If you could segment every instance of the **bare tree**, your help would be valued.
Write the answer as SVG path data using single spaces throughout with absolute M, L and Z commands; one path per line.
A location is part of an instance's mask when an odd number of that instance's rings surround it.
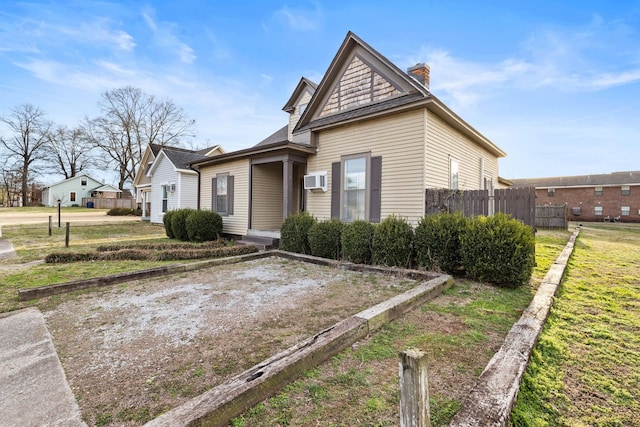
M 46 152 L 47 136 L 52 123 L 46 120 L 44 112 L 37 107 L 30 104 L 24 104 L 24 105 L 13 108 L 10 115 L 5 117 L 0 117 L 0 121 L 4 123 L 12 134 L 14 135 L 8 138 L 0 137 L 0 142 L 4 147 L 8 153 L 10 158 L 15 159 L 18 165 L 21 179 L 21 193 L 22 203 L 26 206 L 28 202 L 30 170 L 32 165 L 36 162 L 44 158 Z
M 187 118 L 182 109 L 178 107 L 170 100 L 161 101 L 137 88 L 131 87 L 124 87 L 103 93 L 98 105 L 101 111 L 102 115 L 96 118 L 85 120 L 84 128 L 91 142 L 103 151 L 109 164 L 117 168 L 119 175 L 119 189 L 124 189 L 125 183 L 133 181 L 147 144 L 152 143 L 160 145 L 179 146 L 184 138 L 191 135 L 195 121 Z
M 69 129 L 63 126 L 59 126 L 54 130 L 49 133 L 47 148 L 50 154 L 49 163 L 53 172 L 62 174 L 66 179 L 71 178 L 88 169 L 94 165 L 94 159 L 92 153 L 94 147 L 85 133 L 81 128 Z

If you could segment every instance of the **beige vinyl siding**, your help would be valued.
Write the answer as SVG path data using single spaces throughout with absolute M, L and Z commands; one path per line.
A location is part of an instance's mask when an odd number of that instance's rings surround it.
M 425 122 L 423 110 L 416 110 L 358 123 L 320 132 L 318 138 L 318 155 L 309 157 L 307 167 L 308 173 L 328 171 L 328 189 L 334 178 L 331 174 L 331 163 L 341 161 L 341 156 L 371 152 L 371 157 L 382 156 L 381 207 L 381 218 L 394 214 L 405 217 L 415 224 L 424 212 L 424 144 Z M 331 192 L 307 192 L 307 210 L 321 220 L 330 218 L 331 210 Z
M 252 229 L 259 230 L 280 230 L 283 220 L 283 197 L 282 174 L 282 162 L 254 165 L 253 174 L 252 224 Z
M 288 139 L 290 142 L 293 138 L 292 131 L 298 122 L 301 115 L 299 111 L 299 104 L 308 104 L 312 96 L 312 94 L 306 89 L 296 102 L 294 111 L 290 114 L 289 118 L 288 135 Z
M 234 176 L 234 214 L 229 216 L 223 216 L 223 232 L 238 235 L 246 235 L 248 224 L 249 200 L 249 159 L 243 159 L 210 166 L 204 166 L 201 170 L 200 208 L 203 210 L 211 210 L 212 198 L 212 179 L 219 173 L 227 173 Z
M 481 165 L 480 158 L 484 158 L 484 176 L 493 178 L 494 188 L 498 183 L 498 159 L 486 150 L 466 137 L 460 132 L 450 126 L 433 113 L 427 112 L 426 178 L 425 183 L 426 188 L 449 188 L 449 168 L 451 156 L 459 161 L 459 190 L 481 189 L 482 185 L 480 177 Z

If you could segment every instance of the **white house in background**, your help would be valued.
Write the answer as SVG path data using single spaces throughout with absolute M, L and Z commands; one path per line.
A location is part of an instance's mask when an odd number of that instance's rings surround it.
M 83 198 L 97 197 L 100 198 L 117 198 L 120 190 L 110 185 L 101 182 L 85 174 L 66 179 L 52 185 L 44 188 L 42 194 L 42 203 L 46 206 L 57 206 L 59 199 L 61 206 L 71 206 L 75 205 L 82 206 Z
M 165 211 L 186 208 L 198 209 L 198 173 L 189 166 L 191 162 L 225 153 L 221 146 L 216 146 L 196 151 L 173 147 L 161 146 L 154 144 L 149 144 L 144 154 L 137 174 L 134 180 L 137 196 L 142 207 L 142 220 L 148 220 L 152 223 L 162 223 Z

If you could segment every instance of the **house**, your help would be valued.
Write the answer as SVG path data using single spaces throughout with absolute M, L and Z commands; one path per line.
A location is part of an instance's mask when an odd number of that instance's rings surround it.
M 63 180 L 52 185 L 44 188 L 42 192 L 42 203 L 46 206 L 57 206 L 60 199 L 60 206 L 71 206 L 75 205 L 82 206 L 83 202 L 82 198 L 117 198 L 122 191 L 112 186 L 104 183 L 84 174 Z
M 289 114 L 289 123 L 253 147 L 192 162 L 191 167 L 200 173 L 200 208 L 217 211 L 223 216 L 224 232 L 236 235 L 277 235 L 284 218 L 295 212 L 307 211 L 320 220 L 336 218 L 349 222 L 358 219 L 376 222 L 392 214 L 403 216 L 415 225 L 425 211 L 425 192 L 426 188 L 490 189 L 499 184 L 498 159 L 507 154 L 466 122 L 429 91 L 429 66 L 420 63 L 404 72 L 353 33 L 349 32 L 318 85 L 303 77 L 282 109 Z
M 566 205 L 568 209 L 569 221 L 594 221 L 617 220 L 625 222 L 640 222 L 640 171 L 628 171 L 605 174 L 518 179 L 512 179 L 514 186 L 519 187 L 531 186 L 536 188 L 536 205 Z
M 201 150 L 191 150 L 175 147 L 162 146 L 155 144 L 148 144 L 142 159 L 141 164 L 134 180 L 138 200 L 142 208 L 142 218 L 153 223 L 162 223 L 164 211 L 185 208 L 197 209 L 198 205 L 198 173 L 189 166 L 190 162 L 225 153 L 219 145 Z

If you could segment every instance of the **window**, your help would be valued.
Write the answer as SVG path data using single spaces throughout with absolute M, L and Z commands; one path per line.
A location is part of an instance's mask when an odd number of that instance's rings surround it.
M 233 215 L 233 193 L 234 177 L 226 173 L 221 173 L 212 178 L 212 194 L 211 209 L 223 216 Z
M 149 162 L 146 167 L 145 170 L 144 174 L 147 175 L 149 172 L 153 164 L 153 162 Z
M 81 178 L 81 186 L 86 186 L 87 184 L 87 179 L 85 178 Z
M 357 158 L 345 159 L 343 162 L 343 191 L 342 220 L 346 222 L 351 222 L 359 219 L 363 220 L 367 218 L 366 202 L 367 194 L 367 157 L 359 157 Z
M 626 196 L 630 195 L 630 186 L 622 186 L 621 189 L 621 195 Z
M 301 103 L 298 107 L 298 114 L 301 115 L 303 114 L 306 109 L 308 104 L 306 103 L 302 104 Z
M 70 196 L 69 198 L 70 202 L 75 202 L 76 200 L 76 192 L 70 192 Z
M 621 209 L 621 215 L 624 216 L 629 216 L 630 214 L 630 207 L 628 206 L 622 206 Z
M 575 216 L 579 216 L 581 213 L 581 207 L 573 207 L 572 210 L 572 214 Z
M 459 186 L 459 163 L 457 159 L 451 158 L 450 159 L 450 189 L 458 190 Z
M 594 195 L 597 196 L 602 196 L 603 194 L 603 187 L 599 186 L 596 186 L 594 190 Z
M 547 191 L 548 198 L 549 197 L 553 197 L 555 194 L 555 189 L 553 188 L 549 188 Z
M 162 198 L 162 211 L 163 213 L 167 211 L 168 205 L 168 185 L 163 185 L 161 186 Z
M 371 157 L 371 152 L 347 156 L 343 156 L 340 161 L 332 163 L 331 168 L 331 218 L 339 219 L 345 222 L 349 222 L 359 219 L 374 222 L 380 222 L 381 216 L 381 194 L 382 156 Z
M 603 207 L 601 206 L 596 206 L 594 209 L 594 214 L 597 216 L 601 216 L 603 213 Z
M 217 175 L 216 192 L 216 201 L 215 199 L 216 212 L 222 215 L 227 215 L 227 181 L 228 175 Z

